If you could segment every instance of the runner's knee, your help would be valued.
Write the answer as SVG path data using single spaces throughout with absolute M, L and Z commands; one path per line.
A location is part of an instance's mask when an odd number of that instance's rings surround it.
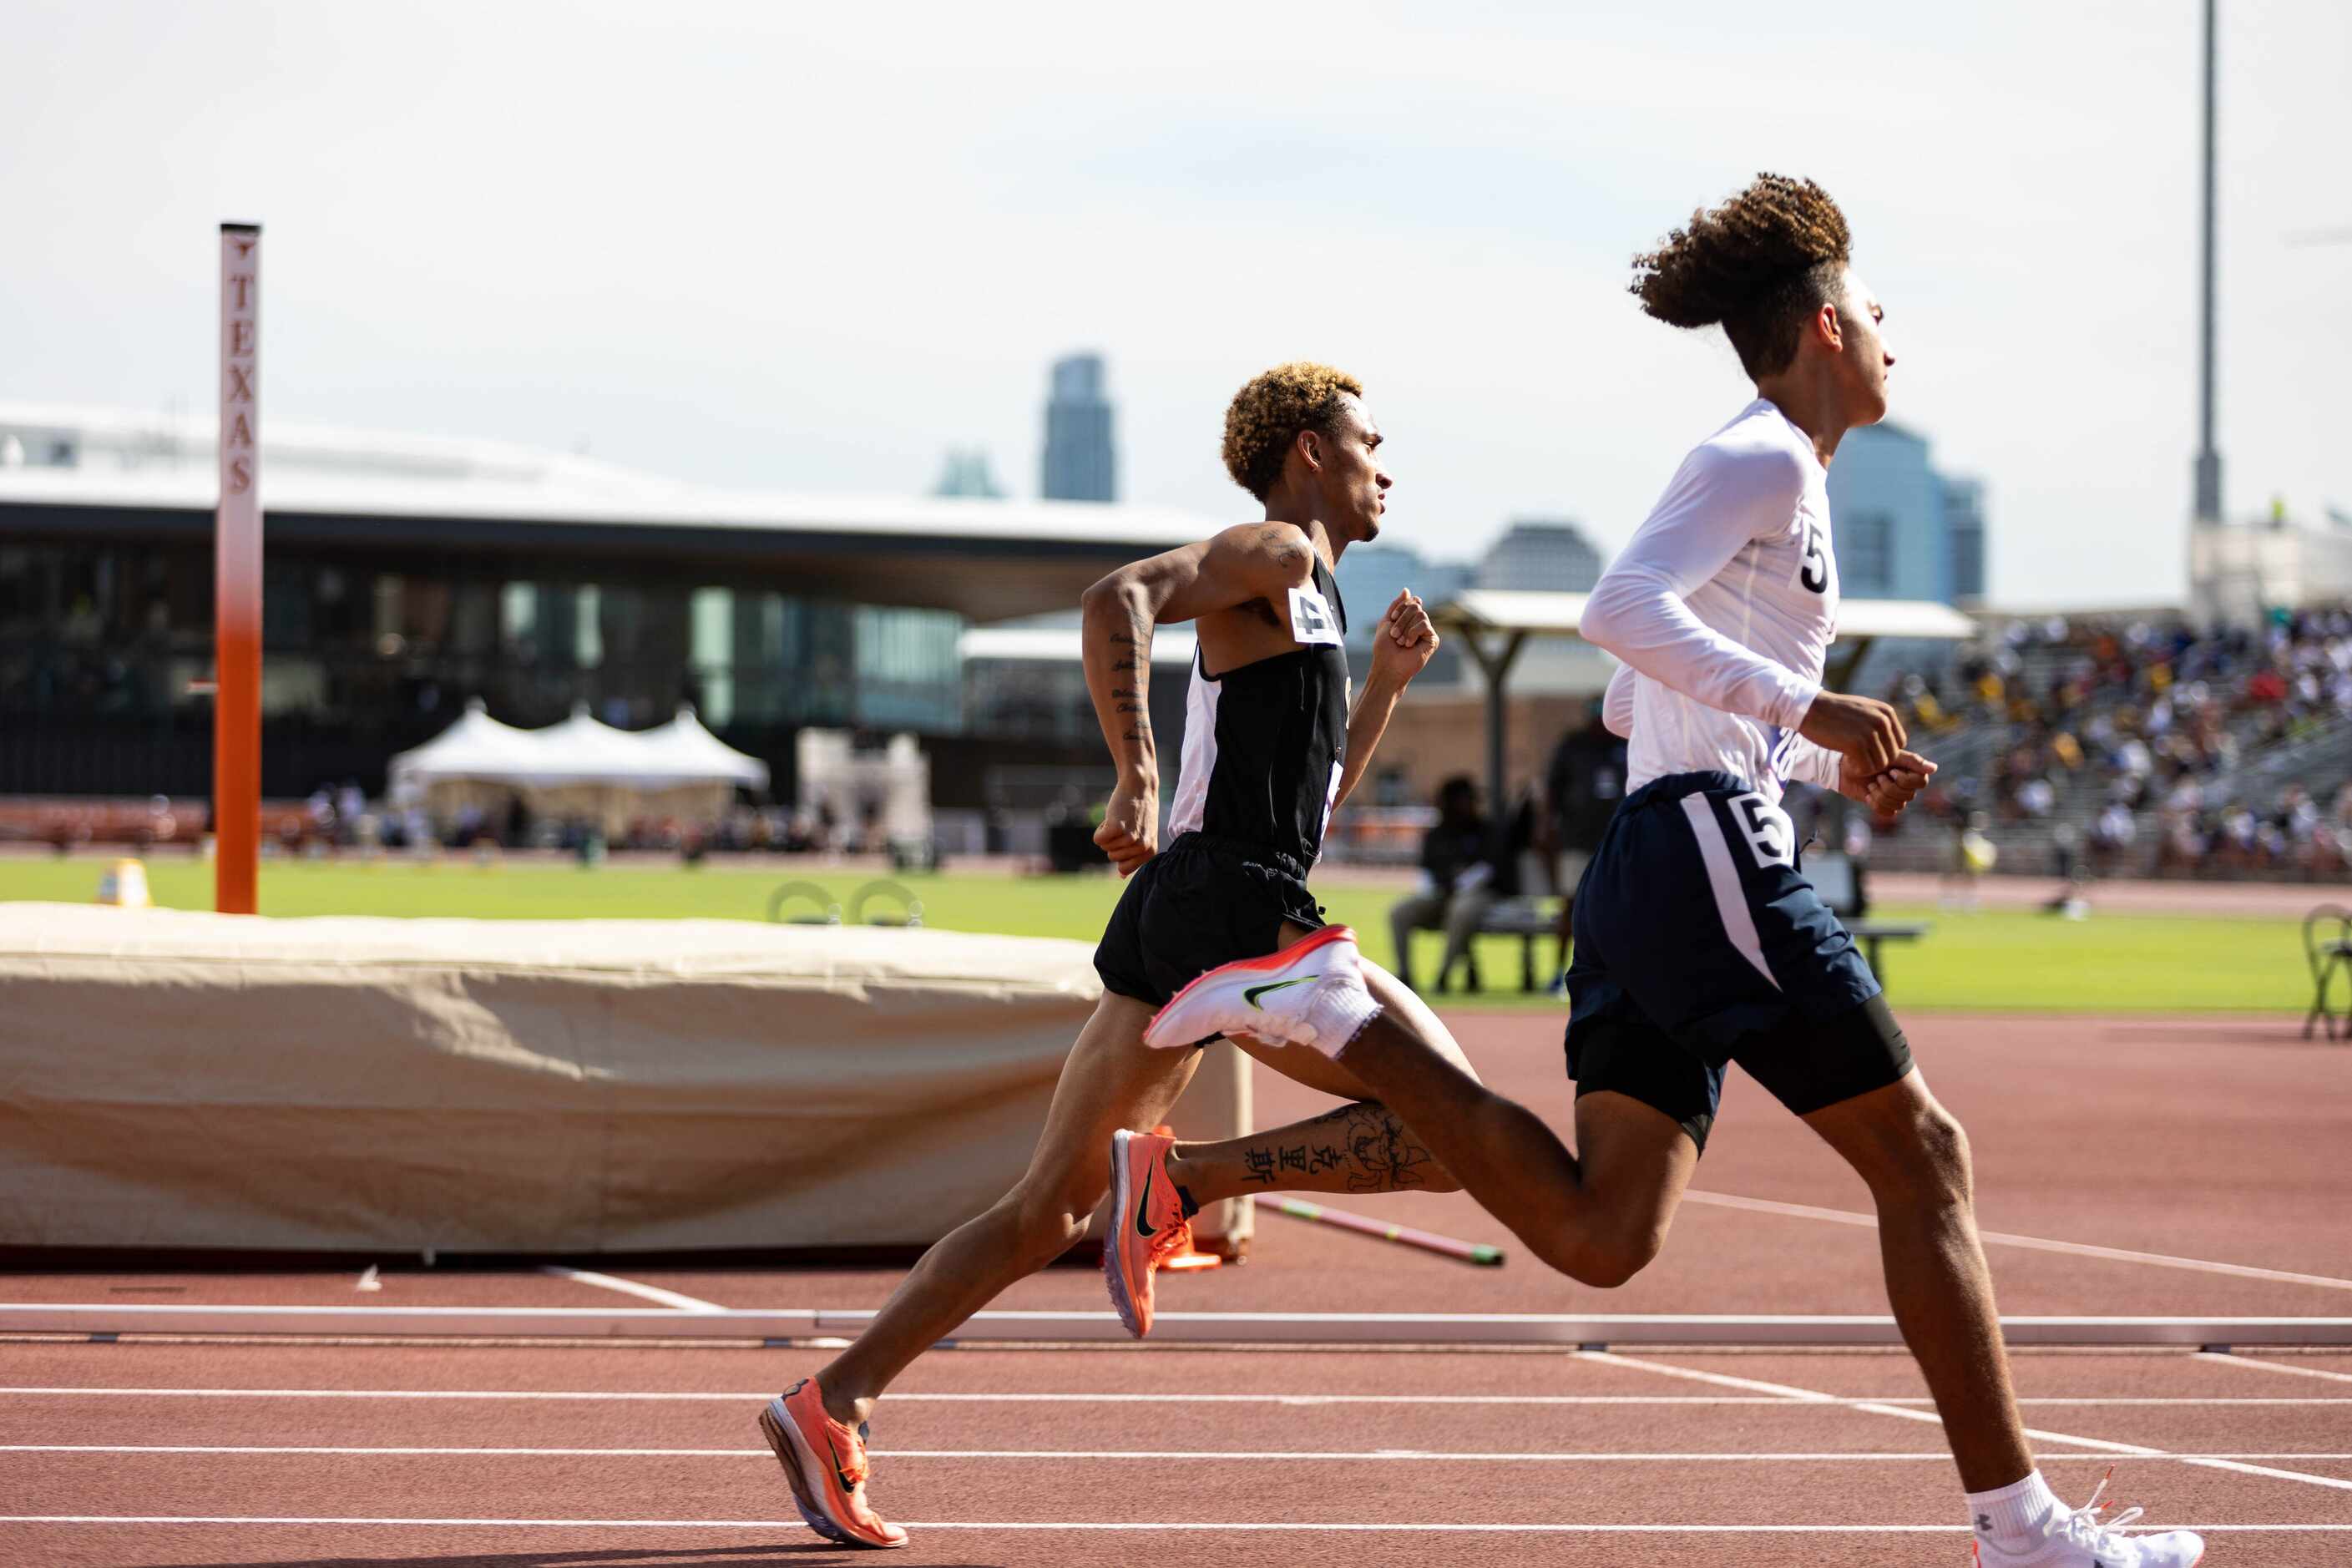
M 1599 1226 L 1570 1239 L 1552 1261 L 1554 1267 L 1583 1284 L 1597 1289 L 1612 1289 L 1626 1284 L 1660 1254 L 1668 1227 L 1663 1223 L 1645 1221 Z
M 1943 1207 L 1969 1205 L 1972 1200 L 1972 1163 L 1969 1141 L 1961 1124 L 1939 1105 L 1931 1101 L 1916 1110 L 1885 1144 L 1874 1168 L 1863 1172 L 1878 1202 Z
M 1014 1244 L 1023 1260 L 1042 1267 L 1086 1237 L 1096 1201 L 1076 1202 L 1081 1194 L 1048 1188 L 1036 1192 L 1024 1186 L 1003 1200 L 1014 1234 Z

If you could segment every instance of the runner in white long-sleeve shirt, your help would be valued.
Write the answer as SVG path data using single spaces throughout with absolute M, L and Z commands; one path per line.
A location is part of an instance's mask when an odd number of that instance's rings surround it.
M 1612 726 L 1630 734 L 1629 790 L 1576 894 L 1567 1056 L 1577 1086 L 1577 1156 L 1526 1111 L 1391 1032 L 1317 1040 L 1407 1121 L 1465 1188 L 1549 1263 L 1591 1284 L 1619 1284 L 1654 1256 L 1706 1141 L 1727 1064 L 1736 1061 L 1843 1155 L 1873 1190 L 1893 1310 L 1936 1400 L 1967 1496 L 1979 1563 L 2018 1568 L 2188 1568 L 2203 1552 L 2190 1533 L 2126 1536 L 2053 1496 L 2025 1447 L 1973 1212 L 1969 1142 L 1958 1125 L 1927 1091 L 1866 962 L 1800 871 L 1795 835 L 1778 801 L 1791 778 L 1833 787 L 1889 815 L 1905 807 L 1932 773 L 1886 704 L 1821 689 L 1838 600 L 1824 476 L 1844 431 L 1885 417 L 1888 369 L 1878 304 L 1849 269 L 1849 232 L 1836 205 L 1812 183 L 1766 175 L 1638 260 L 1634 290 L 1649 313 L 1682 328 L 1722 324 L 1756 388 L 1757 399 L 1689 453 L 1654 510 L 1590 596 L 1580 631 L 1628 666 L 1605 705 Z M 1180 1043 L 1212 1030 L 1281 1035 L 1325 995 L 1358 984 L 1346 969 L 1301 952 L 1224 978 L 1214 970 L 1157 1017 L 1146 1039 Z

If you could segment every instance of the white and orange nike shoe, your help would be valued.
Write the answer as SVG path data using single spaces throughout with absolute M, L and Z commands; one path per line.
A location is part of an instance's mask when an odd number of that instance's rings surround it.
M 1120 1131 L 1114 1132 L 1110 1158 L 1112 1233 L 1104 1238 L 1103 1265 L 1108 1296 L 1129 1332 L 1139 1339 L 1149 1335 L 1153 1321 L 1156 1273 L 1164 1259 L 1188 1246 L 1192 1234 L 1181 1195 L 1167 1173 L 1166 1159 L 1175 1142 L 1172 1137 Z
M 1975 1563 L 1981 1568 L 2194 1568 L 2206 1552 L 2200 1537 L 2186 1530 L 2137 1534 L 2123 1533 L 2145 1511 L 2137 1507 L 2126 1510 L 2110 1521 L 2099 1519 L 2105 1508 L 2099 1500 L 2108 1482 L 2103 1479 L 2087 1503 L 2079 1510 L 2060 1509 L 2042 1541 L 2021 1552 L 2007 1551 L 1980 1534 L 1976 1541 Z
M 854 1431 L 827 1415 L 816 1381 L 809 1377 L 769 1403 L 759 1415 L 759 1426 L 785 1472 L 800 1515 L 814 1532 L 841 1545 L 885 1549 L 904 1546 L 908 1538 L 905 1530 L 883 1521 L 866 1501 L 865 1486 L 868 1474 L 864 1426 Z
M 1206 972 L 1182 989 L 1155 1016 L 1143 1035 L 1146 1045 L 1164 1048 L 1188 1048 L 1221 1035 L 1246 1035 L 1272 1044 L 1305 1044 L 1334 1057 L 1382 1011 L 1367 991 L 1351 928 L 1326 926 L 1266 957 L 1236 961 Z

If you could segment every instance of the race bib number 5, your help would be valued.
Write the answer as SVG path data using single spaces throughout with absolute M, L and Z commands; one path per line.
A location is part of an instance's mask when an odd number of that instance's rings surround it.
M 1293 586 L 1288 592 L 1290 618 L 1295 642 L 1310 645 L 1340 646 L 1342 639 L 1337 620 L 1323 596 L 1315 588 Z
M 1759 795 L 1750 793 L 1730 797 L 1727 803 L 1759 867 L 1774 865 L 1794 868 L 1796 842 L 1792 822 L 1783 811 Z

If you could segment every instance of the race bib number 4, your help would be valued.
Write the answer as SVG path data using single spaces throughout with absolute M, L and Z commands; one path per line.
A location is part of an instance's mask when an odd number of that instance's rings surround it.
M 1309 645 L 1340 646 L 1342 639 L 1337 618 L 1319 592 L 1314 588 L 1293 586 L 1288 592 L 1290 620 L 1296 642 Z

